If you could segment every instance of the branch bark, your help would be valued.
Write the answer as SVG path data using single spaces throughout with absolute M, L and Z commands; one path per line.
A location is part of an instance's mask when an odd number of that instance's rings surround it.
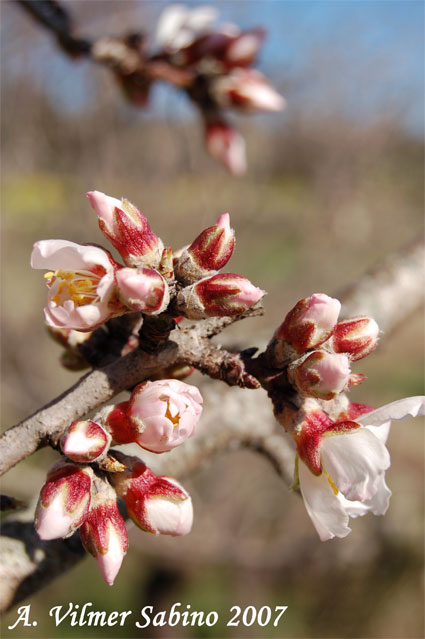
M 82 377 L 76 384 L 29 417 L 5 432 L 0 438 L 0 476 L 37 450 L 47 445 L 56 446 L 65 429 L 73 421 L 82 417 L 107 402 L 117 394 L 136 385 L 149 377 L 174 364 L 198 364 L 201 370 L 207 371 L 211 357 L 210 353 L 215 354 L 216 348 L 208 343 L 208 339 L 218 333 L 233 322 L 262 312 L 262 307 L 258 306 L 237 317 L 215 318 L 176 328 L 172 333 L 169 341 L 164 348 L 157 353 L 150 354 L 138 349 L 99 370 L 95 370 Z M 232 385 L 239 383 L 239 379 L 234 379 L 223 367 L 223 373 L 216 376 Z M 227 353 L 227 360 L 232 356 Z M 226 357 L 225 350 L 222 358 Z

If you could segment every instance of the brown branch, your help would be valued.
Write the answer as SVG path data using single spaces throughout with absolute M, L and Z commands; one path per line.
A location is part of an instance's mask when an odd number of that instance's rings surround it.
M 192 361 L 203 362 L 209 360 L 209 349 L 215 350 L 206 339 L 218 333 L 231 323 L 261 312 L 261 307 L 256 307 L 239 316 L 231 318 L 213 318 L 192 324 L 182 328 L 178 327 L 172 332 L 170 340 L 163 349 L 152 355 L 138 349 L 102 368 L 91 372 L 82 377 L 76 384 L 29 417 L 5 432 L 0 438 L 0 475 L 39 449 L 49 444 L 55 446 L 66 428 L 70 423 L 102 405 L 122 391 L 132 387 L 173 364 L 185 364 Z M 236 383 L 229 373 L 228 381 L 224 372 L 221 378 L 231 384 Z

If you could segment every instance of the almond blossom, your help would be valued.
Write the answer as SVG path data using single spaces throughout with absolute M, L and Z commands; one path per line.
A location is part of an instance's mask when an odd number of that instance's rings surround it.
M 115 315 L 121 315 L 125 310 L 116 293 L 115 271 L 119 266 L 105 249 L 91 245 L 81 245 L 65 240 L 53 239 L 35 242 L 31 257 L 31 267 L 37 269 L 50 269 L 45 275 L 48 291 L 48 301 L 44 311 L 47 324 L 55 328 L 74 329 L 80 331 L 89 331 L 102 324 Z
M 135 442 L 143 448 L 153 452 L 160 453 L 168 451 L 183 443 L 186 439 L 194 435 L 198 421 L 201 415 L 203 398 L 197 388 L 175 379 L 144 382 L 135 388 L 128 402 L 123 402 L 114 407 L 105 419 L 105 425 L 110 431 L 115 442 L 120 443 L 126 443 Z
M 391 492 L 385 482 L 385 472 L 390 465 L 390 457 L 385 444 L 389 432 L 391 421 L 425 414 L 425 397 L 418 396 L 399 400 L 362 415 L 358 422 L 346 421 L 334 423 L 323 411 L 309 414 L 295 435 L 297 443 L 297 473 L 301 492 L 308 513 L 322 541 L 337 537 L 344 537 L 350 533 L 349 518 L 361 516 L 371 512 L 376 515 L 383 515 L 388 508 Z

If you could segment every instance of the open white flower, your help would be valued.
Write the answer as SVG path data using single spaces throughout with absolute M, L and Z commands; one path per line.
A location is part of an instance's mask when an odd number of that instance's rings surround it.
M 370 512 L 376 515 L 384 515 L 388 507 L 391 492 L 385 483 L 385 470 L 390 466 L 390 457 L 385 445 L 392 421 L 425 414 L 425 397 L 419 396 L 399 400 L 363 415 L 357 423 L 351 422 L 330 423 L 323 419 L 321 424 L 308 424 L 306 430 L 298 436 L 298 448 L 299 458 L 298 469 L 299 485 L 307 511 L 322 541 L 336 537 L 344 537 L 352 531 L 348 525 L 350 517 L 358 517 Z
M 64 240 L 41 240 L 34 245 L 31 257 L 31 267 L 37 269 L 51 269 L 45 276 L 48 288 L 48 301 L 44 311 L 47 324 L 53 327 L 88 331 L 102 324 L 114 315 L 124 313 L 124 307 L 119 301 L 116 294 L 115 271 L 119 266 L 107 251 L 97 246 L 81 245 Z

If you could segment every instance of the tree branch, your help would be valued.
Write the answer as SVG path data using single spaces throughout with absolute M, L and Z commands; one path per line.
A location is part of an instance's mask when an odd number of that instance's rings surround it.
M 39 449 L 49 444 L 55 447 L 58 441 L 69 424 L 109 401 L 114 396 L 174 364 L 199 363 L 200 368 L 207 372 L 211 352 L 215 353 L 216 348 L 208 343 L 208 339 L 233 322 L 262 312 L 261 305 L 237 317 L 213 318 L 182 327 L 178 326 L 171 334 L 170 339 L 163 349 L 153 355 L 137 349 L 101 369 L 95 370 L 82 377 L 76 384 L 29 417 L 5 432 L 0 438 L 0 475 Z M 224 368 L 220 378 L 232 385 L 241 380 L 235 380 Z M 231 358 L 230 354 L 223 351 L 223 358 Z

